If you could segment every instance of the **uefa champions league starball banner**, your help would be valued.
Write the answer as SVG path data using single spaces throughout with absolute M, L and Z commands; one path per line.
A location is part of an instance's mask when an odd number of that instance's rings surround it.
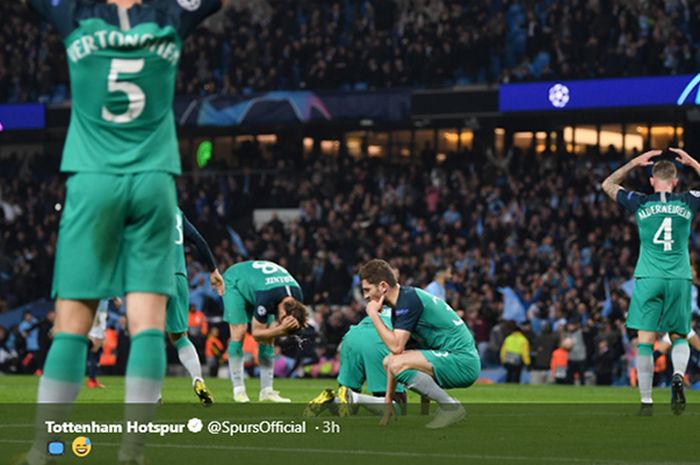
M 499 91 L 499 111 L 504 113 L 530 111 L 556 111 L 663 106 L 688 106 L 700 104 L 700 74 L 675 76 L 580 80 L 509 84 L 501 85 Z
M 393 122 L 410 120 L 411 93 L 407 90 L 385 90 L 387 91 L 347 92 L 275 91 L 243 97 L 212 96 L 199 99 L 177 99 L 175 105 L 175 111 L 178 124 L 185 126 L 230 126 L 280 124 L 297 124 L 352 121 L 367 119 L 380 122 Z

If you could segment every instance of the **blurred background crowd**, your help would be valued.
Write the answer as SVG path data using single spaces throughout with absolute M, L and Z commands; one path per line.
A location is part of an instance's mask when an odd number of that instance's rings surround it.
M 285 89 L 333 89 L 360 90 L 407 86 L 428 87 L 536 80 L 691 73 L 698 68 L 700 44 L 700 2 L 691 0 L 394 0 L 235 0 L 223 15 L 215 17 L 185 42 L 176 92 L 189 95 L 245 95 L 261 91 Z M 42 101 L 60 103 L 69 98 L 68 76 L 62 40 L 17 1 L 0 2 L 0 102 Z
M 312 375 L 317 370 L 332 370 L 342 335 L 365 315 L 356 275 L 360 264 L 373 257 L 385 257 L 400 271 L 401 283 L 422 287 L 446 299 L 472 329 L 485 366 L 505 365 L 509 350 L 520 356 L 520 366 L 556 373 L 556 349 L 564 347 L 567 382 L 600 380 L 628 382 L 634 345 L 622 324 L 629 304 L 638 240 L 633 219 L 601 191 L 600 182 L 618 161 L 608 158 L 510 152 L 505 158 L 473 152 L 454 154 L 439 163 L 427 148 L 421 160 L 400 164 L 379 158 L 319 157 L 298 165 L 274 158 L 256 168 L 225 174 L 213 168 L 178 180 L 180 207 L 210 243 L 221 270 L 248 257 L 278 262 L 296 276 L 313 311 L 312 324 L 300 341 L 290 341 L 278 349 L 290 359 L 284 362 L 288 373 Z M 0 305 L 5 309 L 49 296 L 56 234 L 64 186 L 51 165 L 25 157 L 21 161 L 7 162 L 2 171 L 0 266 Z M 205 359 L 210 326 L 217 327 L 218 339 L 226 345 L 227 328 L 221 324 L 221 305 L 194 250 L 188 256 L 192 332 Z M 0 329 L 0 347 L 19 354 L 46 336 L 28 336 L 41 330 L 40 321 L 34 333 L 16 327 Z M 292 208 L 293 219 L 284 221 L 275 216 L 257 225 L 250 220 L 252 210 L 271 206 Z M 648 191 L 644 172 L 635 173 L 628 186 Z M 693 232 L 690 258 L 696 263 L 699 237 Z M 117 332 L 126 330 L 115 313 L 109 323 Z M 524 340 L 506 342 L 511 334 L 524 336 Z M 696 292 L 693 311 L 698 314 Z

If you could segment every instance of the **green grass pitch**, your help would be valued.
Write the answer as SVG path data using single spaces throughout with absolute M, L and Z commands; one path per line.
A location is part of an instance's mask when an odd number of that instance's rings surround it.
M 654 390 L 655 407 L 652 417 L 639 417 L 637 389 L 566 386 L 481 385 L 451 392 L 467 409 L 466 420 L 448 429 L 432 431 L 423 427 L 432 417 L 421 415 L 416 396 L 410 397 L 409 415 L 394 419 L 388 427 L 378 427 L 378 418 L 361 409 L 360 414 L 345 418 L 328 415 L 306 420 L 301 414 L 306 402 L 326 387 L 335 387 L 334 380 L 275 380 L 275 388 L 294 401 L 290 405 L 253 404 L 247 405 L 233 404 L 230 380 L 213 379 L 207 380 L 217 403 L 208 409 L 199 405 L 187 378 L 167 378 L 162 391 L 164 404 L 158 408 L 154 421 L 185 423 L 191 418 L 201 418 L 206 426 L 212 420 L 239 423 L 254 423 L 264 420 L 307 423 L 305 434 L 259 434 L 213 435 L 206 432 L 162 436 L 148 435 L 147 464 L 267 464 L 280 461 L 287 465 L 305 464 L 339 465 L 482 464 L 603 464 L 618 465 L 699 464 L 700 460 L 695 446 L 700 425 L 700 408 L 694 392 L 688 392 L 689 405 L 682 416 L 674 416 L 669 407 L 669 389 Z M 30 445 L 33 434 L 33 403 L 36 393 L 37 377 L 6 376 L 0 378 L 0 464 L 9 463 Z M 103 377 L 101 381 L 108 387 L 101 390 L 82 389 L 71 418 L 75 422 L 101 421 L 109 423 L 123 419 L 122 404 L 124 381 L 122 377 Z M 92 435 L 93 451 L 89 457 L 78 459 L 69 452 L 55 460 L 56 465 L 114 463 L 121 435 Z M 258 380 L 246 380 L 250 399 L 257 400 Z M 64 438 L 68 446 L 77 434 L 66 434 Z

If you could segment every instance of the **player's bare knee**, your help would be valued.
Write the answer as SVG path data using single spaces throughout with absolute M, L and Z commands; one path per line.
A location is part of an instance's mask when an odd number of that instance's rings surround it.
M 246 331 L 246 325 L 230 325 L 230 328 L 231 340 L 238 342 L 240 342 L 244 339 Z
M 388 370 L 389 371 L 395 376 L 402 372 L 403 371 L 407 368 L 406 364 L 400 359 L 396 357 L 392 357 L 392 358 L 389 363 Z
M 389 370 L 389 364 L 390 364 L 393 357 L 392 355 L 387 355 L 383 360 L 383 366 L 386 372 L 387 371 Z

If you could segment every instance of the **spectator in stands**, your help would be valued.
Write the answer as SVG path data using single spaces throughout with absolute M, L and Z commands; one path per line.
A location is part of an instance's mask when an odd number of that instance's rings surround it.
M 206 339 L 205 350 L 205 358 L 209 373 L 208 377 L 217 377 L 220 364 L 222 361 L 224 353 L 224 345 L 219 338 L 219 328 L 216 326 L 212 326 Z
M 567 324 L 563 337 L 571 340 L 573 344 L 568 352 L 567 363 L 567 384 L 573 384 L 576 382 L 582 385 L 585 383 L 584 374 L 586 358 L 586 348 L 581 328 L 577 319 L 572 317 Z
M 485 0 L 438 0 L 427 3 L 399 0 L 361 0 L 349 2 L 270 1 L 251 2 L 229 9 L 192 34 L 183 48 L 177 83 L 177 94 L 200 95 L 216 93 L 237 96 L 282 89 L 326 89 L 361 90 L 400 87 L 439 87 L 477 83 L 526 81 L 657 74 L 693 73 L 698 64 L 697 47 L 700 37 L 690 2 L 673 2 L 673 7 L 659 8 L 656 3 L 620 0 L 582 2 L 570 4 L 555 1 L 528 3 Z M 68 98 L 64 47 L 57 35 L 17 2 L 0 2 L 0 16 L 6 19 L 0 29 L 0 101 L 14 102 L 33 101 L 59 102 Z M 425 166 L 431 170 L 434 159 Z
M 596 385 L 611 385 L 613 380 L 613 366 L 615 361 L 613 353 L 608 346 L 607 340 L 603 339 L 599 341 L 595 358 L 595 363 Z
M 14 373 L 18 372 L 18 367 L 19 361 L 17 352 L 9 343 L 9 337 L 7 329 L 3 326 L 0 325 L 0 373 Z
M 429 283 L 425 290 L 429 293 L 441 299 L 446 300 L 446 285 L 447 281 L 452 279 L 451 270 L 449 269 L 438 271 L 435 275 L 434 280 Z
M 193 303 L 189 303 L 188 324 L 188 335 L 196 349 L 201 359 L 205 351 L 206 336 L 208 335 L 209 329 L 206 315 L 200 310 L 195 307 Z
M 34 373 L 41 368 L 37 363 L 40 349 L 39 342 L 39 321 L 33 316 L 31 312 L 28 311 L 24 313 L 22 322 L 18 326 L 18 330 L 24 340 L 25 346 L 25 353 L 22 361 L 23 371 L 26 373 Z
M 50 309 L 38 325 L 38 329 L 39 351 L 37 355 L 37 370 L 43 371 L 44 362 L 50 348 L 53 338 L 53 327 L 55 319 L 55 313 L 54 309 Z
M 520 328 L 511 322 L 509 325 L 511 331 L 504 341 L 500 351 L 500 359 L 507 372 L 506 379 L 506 383 L 520 383 L 521 374 L 524 367 L 527 368 L 531 365 L 530 352 L 530 344 Z
M 559 336 L 553 332 L 549 323 L 544 323 L 540 334 L 535 338 L 533 346 L 533 359 L 531 375 L 531 384 L 548 384 L 551 379 L 550 375 L 552 356 L 559 344 Z

